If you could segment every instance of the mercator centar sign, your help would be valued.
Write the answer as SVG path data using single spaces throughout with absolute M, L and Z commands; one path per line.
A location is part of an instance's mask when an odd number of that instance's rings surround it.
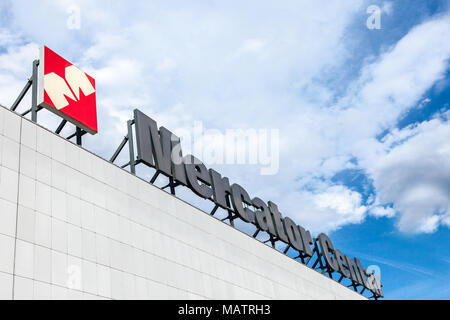
M 245 222 L 254 224 L 257 230 L 268 233 L 273 246 L 275 241 L 281 241 L 299 253 L 298 257 L 303 263 L 314 262 L 312 268 L 319 269 L 333 278 L 332 273 L 340 274 L 339 283 L 344 278 L 350 279 L 352 288 L 360 292 L 370 290 L 375 298 L 382 297 L 381 283 L 379 277 L 365 269 L 358 258 L 352 258 L 343 254 L 340 250 L 336 249 L 327 235 L 323 233 L 319 234 L 317 238 L 313 239 L 310 232 L 296 223 L 289 217 L 283 217 L 276 204 L 270 201 L 266 202 L 258 197 L 251 197 L 243 187 L 236 183 L 231 184 L 227 177 L 222 177 L 220 173 L 212 169 L 208 169 L 205 164 L 193 155 L 183 155 L 179 138 L 166 128 L 162 127 L 158 128 L 156 121 L 136 109 L 134 113 L 134 119 L 137 149 L 137 161 L 154 168 L 180 185 L 186 186 L 199 196 L 214 202 L 216 206 L 234 213 L 236 217 Z M 315 260 L 311 259 L 315 256 Z

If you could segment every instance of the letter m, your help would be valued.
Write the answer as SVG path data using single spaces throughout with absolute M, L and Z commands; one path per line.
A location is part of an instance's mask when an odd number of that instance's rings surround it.
M 68 83 L 78 100 L 80 99 L 80 89 L 86 97 L 87 96 L 95 92 L 95 90 L 85 73 L 74 65 L 72 65 L 65 68 L 65 75 L 67 83 Z
M 55 73 L 54 72 L 44 75 L 44 88 L 49 97 L 53 103 L 56 109 L 60 109 L 66 107 L 69 103 L 66 97 L 67 97 L 73 100 L 76 100 L 72 92 L 64 79 Z
M 156 121 L 155 121 L 140 111 L 136 109 L 134 110 L 135 126 L 138 156 L 138 161 L 141 161 L 145 164 L 155 168 L 159 171 L 170 177 L 173 177 L 185 186 L 187 182 L 183 163 L 180 161 L 173 161 L 182 157 L 179 138 L 167 129 L 162 126 L 158 132 L 158 130 Z M 173 150 L 178 150 L 178 155 L 173 154 Z M 175 155 L 177 159 L 172 159 Z
M 69 98 L 75 101 L 78 101 L 80 97 L 80 90 L 87 96 L 95 92 L 95 90 L 85 73 L 73 65 L 65 68 L 65 75 L 66 79 L 64 79 L 55 73 L 52 72 L 44 76 L 44 88 L 57 110 L 66 107 L 70 103 L 66 100 Z

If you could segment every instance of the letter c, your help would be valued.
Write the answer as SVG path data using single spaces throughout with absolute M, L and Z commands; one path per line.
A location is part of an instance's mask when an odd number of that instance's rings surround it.
M 254 222 L 255 218 L 254 212 L 248 208 L 244 208 L 243 204 L 252 205 L 252 202 L 247 192 L 241 186 L 237 184 L 233 184 L 231 187 L 231 196 L 232 204 L 236 212 L 240 218 L 246 222 Z
M 335 258 L 330 256 L 330 252 L 334 254 L 335 254 L 334 249 L 334 248 L 331 241 L 328 236 L 323 233 L 321 233 L 318 237 L 319 243 L 321 248 L 322 254 L 327 264 L 332 270 L 336 272 L 339 271 L 339 266 L 338 262 Z

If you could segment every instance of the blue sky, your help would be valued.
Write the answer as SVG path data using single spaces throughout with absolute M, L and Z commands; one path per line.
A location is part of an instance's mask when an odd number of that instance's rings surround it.
M 369 217 L 362 224 L 346 226 L 331 233 L 335 245 L 341 247 L 348 253 L 360 257 L 364 265 L 376 264 L 380 266 L 382 278 L 385 284 L 384 292 L 387 299 L 450 299 L 450 283 L 448 279 L 450 272 L 450 235 L 448 227 L 439 227 L 434 233 L 406 234 L 398 231 L 395 225 L 395 218 L 375 218 Z M 399 13 L 394 18 L 386 19 L 386 28 L 392 28 L 394 32 L 387 38 L 381 36 L 381 31 L 376 40 L 370 37 L 369 51 L 377 52 L 380 47 L 394 43 L 419 21 L 423 19 L 444 12 L 449 8 L 441 1 L 416 1 L 413 5 L 398 1 L 394 3 L 394 10 Z M 400 129 L 429 120 L 449 110 L 450 92 L 449 80 L 450 75 L 448 68 L 444 79 L 434 85 L 422 95 L 431 101 L 422 106 L 422 102 L 408 110 L 397 119 L 396 127 Z M 370 179 L 361 171 L 344 171 L 336 174 L 335 179 L 367 196 L 374 192 Z M 368 30 L 363 32 L 372 32 Z M 390 131 L 386 130 L 384 134 Z
M 38 47 L 45 44 L 82 68 L 96 79 L 100 134 L 85 139 L 86 148 L 104 157 L 110 157 L 126 131 L 125 124 L 136 106 L 169 129 L 192 127 L 193 121 L 201 121 L 205 127 L 223 130 L 230 128 L 272 128 L 280 131 L 280 170 L 274 175 L 262 176 L 257 165 L 211 165 L 242 185 L 252 194 L 277 203 L 280 211 L 315 233 L 327 232 L 337 247 L 346 254 L 360 257 L 364 265 L 379 265 L 386 299 L 450 299 L 450 123 L 450 67 L 450 15 L 449 1 L 286 1 L 281 4 L 274 1 L 200 1 L 188 4 L 183 1 L 146 1 L 130 3 L 125 1 L 16 1 L 0 0 L 0 104 L 10 105 L 30 75 L 31 60 L 38 58 Z M 377 5 L 381 10 L 381 29 L 366 28 L 369 5 Z M 74 7 L 80 11 L 80 28 L 67 28 Z M 52 128 L 57 126 L 58 118 L 43 114 L 39 121 Z

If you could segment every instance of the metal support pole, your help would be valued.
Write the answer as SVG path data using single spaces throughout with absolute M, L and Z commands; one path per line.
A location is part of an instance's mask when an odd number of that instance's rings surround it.
M 304 260 L 305 256 L 302 254 L 300 257 L 302 263 L 305 264 L 305 258 Z
M 314 252 L 313 255 L 307 258 L 305 262 L 304 262 L 306 266 L 309 262 L 310 262 L 314 255 Z
M 276 241 L 272 235 L 270 237 L 270 241 L 273 249 L 274 247 L 275 249 L 275 243 Z
M 227 219 L 229 219 L 230 223 L 230 225 L 234 227 L 234 223 L 233 214 L 231 210 L 228 210 L 228 215 Z
M 262 243 L 266 243 L 270 242 L 273 249 L 274 247 L 275 249 L 275 243 L 278 239 L 274 237 L 271 235 L 269 235 L 269 239 L 266 240 Z
M 333 276 L 332 269 L 327 267 L 327 272 L 330 278 L 333 279 L 332 274 Z
M 318 244 L 318 239 L 314 239 L 313 241 L 314 243 L 314 247 L 317 254 L 317 260 L 314 265 L 315 266 L 318 262 L 319 266 L 318 269 L 320 269 L 322 274 L 325 274 L 326 270 L 326 268 L 322 260 L 319 249 L 317 242 Z
M 76 127 L 76 141 L 77 145 L 81 146 L 82 144 L 82 138 L 83 132 L 82 134 L 82 129 L 78 127 Z
M 216 204 L 213 209 L 210 213 L 210 215 L 214 215 L 217 210 L 217 209 L 220 207 Z
M 123 168 L 127 167 L 130 163 L 128 162 L 126 163 L 122 165 L 121 164 L 121 168 Z
M 34 122 L 38 121 L 37 120 L 37 84 L 38 70 L 39 60 L 34 60 L 33 63 L 32 83 L 32 99 L 31 114 L 32 112 L 31 119 Z
M 133 120 L 129 120 L 127 121 L 128 131 L 128 139 L 129 151 L 130 163 L 129 161 L 130 167 L 130 172 L 133 174 L 135 174 L 135 161 L 134 148 L 133 137 L 132 128 Z
M 234 227 L 233 211 L 230 209 L 227 210 L 228 214 L 227 218 L 224 218 L 226 219 L 224 220 L 229 219 L 230 223 L 230 225 Z M 229 197 L 226 197 L 226 203 L 228 208 L 231 208 L 231 205 Z
M 25 95 L 28 91 L 32 84 L 32 78 L 29 78 L 25 86 L 13 104 L 10 109 L 10 110 L 15 111 L 18 106 L 22 100 Z
M 121 143 L 113 155 L 110 160 L 110 162 L 114 162 L 120 153 L 127 142 L 128 140 L 128 136 L 125 136 L 122 141 Z
M 66 139 L 69 140 L 77 135 L 77 132 L 76 132 L 72 134 L 67 137 Z M 80 133 L 81 135 L 82 136 L 87 133 L 87 132 L 83 130 L 82 129 Z
M 228 214 L 227 217 L 221 219 L 221 221 L 224 221 L 229 220 L 230 224 L 230 225 L 234 227 L 234 219 L 238 218 L 237 217 L 237 215 L 235 216 L 234 217 L 231 210 L 228 210 Z
M 316 266 L 319 262 L 320 257 L 317 257 L 314 263 L 311 267 L 311 268 L 315 270 L 316 268 Z
M 173 178 L 169 177 L 169 183 L 162 187 L 160 188 L 163 190 L 167 188 L 168 187 L 170 187 L 171 193 L 171 194 L 175 195 L 175 188 L 180 185 L 179 184 L 178 182 L 175 182 Z
M 67 122 L 68 121 L 64 119 L 64 121 L 63 119 L 57 128 L 55 132 L 57 134 L 59 134 L 62 130 Z
M 159 175 L 160 172 L 158 171 L 157 170 L 151 179 L 150 182 L 151 183 L 153 184 L 156 180 Z
M 174 180 L 171 176 L 169 179 L 170 189 L 170 191 L 172 195 L 175 195 L 175 185 Z

